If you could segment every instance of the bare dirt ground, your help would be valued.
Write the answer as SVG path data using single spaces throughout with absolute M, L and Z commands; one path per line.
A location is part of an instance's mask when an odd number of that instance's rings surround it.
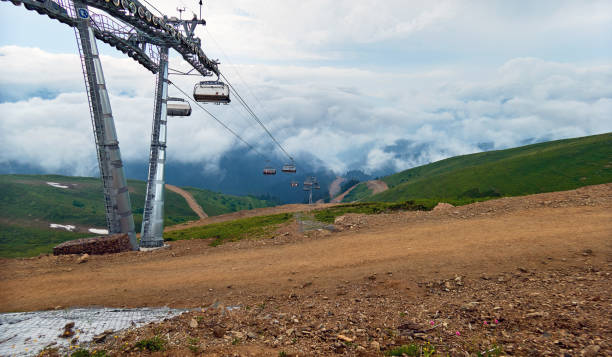
M 189 206 L 198 216 L 201 219 L 208 217 L 208 216 L 197 202 L 190 193 L 174 185 L 166 184 L 165 187 L 170 190 L 180 195 L 185 199 Z
M 338 176 L 337 176 L 335 180 L 331 183 L 329 187 L 329 191 L 330 199 L 333 199 L 336 195 L 340 193 L 341 185 L 342 183 L 346 181 L 346 179 L 342 177 Z
M 372 189 L 372 194 L 376 194 L 388 190 L 388 186 L 384 181 L 378 180 L 372 180 L 366 182 L 367 186 L 371 191 Z
M 568 191 L 502 199 L 428 212 L 405 212 L 372 216 L 350 215 L 338 221 L 338 232 L 318 231 L 300 233 L 293 224 L 281 228 L 274 239 L 236 242 L 213 248 L 205 240 L 173 242 L 170 248 L 149 253 L 133 252 L 91 257 L 85 264 L 78 264 L 76 256 L 0 260 L 0 311 L 31 310 L 73 306 L 162 306 L 198 308 L 178 318 L 121 333 L 98 346 L 118 355 L 136 351 L 135 343 L 146 337 L 163 336 L 168 355 L 276 355 L 280 353 L 306 355 L 375 355 L 400 345 L 429 343 L 439 351 L 458 356 L 500 348 L 508 355 L 612 355 L 612 337 L 612 183 Z M 229 312 L 225 306 L 240 306 Z

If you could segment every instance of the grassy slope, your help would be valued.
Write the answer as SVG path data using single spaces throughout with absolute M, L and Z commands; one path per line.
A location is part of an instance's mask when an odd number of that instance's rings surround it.
M 212 191 L 199 189 L 190 187 L 184 187 L 183 189 L 191 193 L 194 198 L 197 202 L 209 216 L 213 216 L 238 211 L 271 206 L 272 204 L 266 201 L 250 196 L 237 196 L 218 193 Z
M 48 223 L 71 224 L 83 227 L 106 227 L 101 181 L 96 178 L 59 176 L 60 175 L 0 175 L 0 257 L 30 256 L 51 251 L 53 246 L 65 241 L 91 235 L 71 232 L 48 228 Z M 171 191 L 165 190 L 165 226 L 198 219 L 197 215 L 192 211 L 181 196 Z M 250 197 L 245 198 L 214 193 L 210 193 L 214 204 L 209 205 L 212 209 L 211 215 L 249 208 L 249 204 L 255 207 L 267 206 L 267 202 Z M 128 180 L 137 233 L 140 231 L 146 186 L 144 181 Z M 192 188 L 188 189 L 194 196 L 205 197 L 210 191 Z M 56 182 L 70 187 L 66 189 L 49 186 L 46 182 Z M 208 213 L 206 205 L 203 209 Z
M 391 188 L 387 191 L 361 199 L 369 201 L 400 201 L 418 198 L 476 198 L 489 195 L 511 196 L 574 189 L 582 186 L 612 182 L 612 133 L 536 144 L 511 149 L 479 153 L 451 158 L 408 170 L 382 178 Z
M 215 238 L 211 245 L 216 246 L 228 241 L 236 241 L 245 238 L 263 238 L 270 235 L 279 225 L 292 219 L 293 214 L 288 213 L 281 214 L 244 218 L 226 222 L 217 223 L 164 233 L 164 238 L 171 241 L 176 240 Z
M 372 194 L 372 190 L 368 188 L 366 182 L 361 182 L 363 183 L 360 183 L 352 190 L 342 199 L 342 202 L 352 202 L 359 201 L 371 195 Z

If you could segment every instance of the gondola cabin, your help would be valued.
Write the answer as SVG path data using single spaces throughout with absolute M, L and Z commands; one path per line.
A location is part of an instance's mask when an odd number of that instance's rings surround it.
M 167 116 L 191 116 L 191 108 L 188 102 L 181 98 L 177 98 L 167 97 Z
M 276 169 L 271 167 L 265 167 L 263 170 L 263 174 L 266 175 L 276 175 Z
M 289 173 L 296 173 L 296 166 L 293 164 L 284 164 L 282 168 L 282 172 Z
M 230 93 L 229 86 L 223 82 L 217 81 L 202 81 L 195 85 L 193 94 L 194 98 L 197 102 L 209 103 L 222 104 L 230 104 Z

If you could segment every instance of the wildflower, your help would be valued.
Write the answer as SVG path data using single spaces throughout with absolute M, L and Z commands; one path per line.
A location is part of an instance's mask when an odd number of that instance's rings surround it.
M 459 331 L 455 331 L 457 332 L 455 333 L 458 337 L 459 336 L 461 335 Z
M 494 320 L 495 324 L 499 324 L 499 321 L 496 319 Z
M 432 326 L 436 323 L 433 321 L 434 320 L 430 321 L 430 325 L 432 325 Z
M 484 325 L 487 325 L 488 324 L 487 321 L 484 321 Z

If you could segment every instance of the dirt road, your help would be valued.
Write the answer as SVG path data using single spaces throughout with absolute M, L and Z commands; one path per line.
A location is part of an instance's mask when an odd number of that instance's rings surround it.
M 329 191 L 330 199 L 333 199 L 336 195 L 340 193 L 341 185 L 342 183 L 346 181 L 346 179 L 342 177 L 338 176 L 337 176 L 335 180 L 331 183 L 329 187 Z
M 56 307 L 97 305 L 112 306 L 199 306 L 218 300 L 236 303 L 255 300 L 261 297 L 287 294 L 303 286 L 311 286 L 320 291 L 332 291 L 341 282 L 360 281 L 369 276 L 391 272 L 399 285 L 415 289 L 419 282 L 457 274 L 470 277 L 517 269 L 540 269 L 542 260 L 553 259 L 549 266 L 564 265 L 563 259 L 570 259 L 580 252 L 590 249 L 597 260 L 612 259 L 612 184 L 591 187 L 572 191 L 490 201 L 437 212 L 413 212 L 361 217 L 359 228 L 331 234 L 317 232 L 309 237 L 287 237 L 257 242 L 240 242 L 212 248 L 202 241 L 173 242 L 171 248 L 150 253 L 134 252 L 105 256 L 94 256 L 86 264 L 76 264 L 76 256 L 0 260 L 0 311 L 45 309 Z
M 185 199 L 189 206 L 198 216 L 201 219 L 208 217 L 208 216 L 197 202 L 190 193 L 174 185 L 166 184 L 165 187 L 170 190 L 180 195 Z

